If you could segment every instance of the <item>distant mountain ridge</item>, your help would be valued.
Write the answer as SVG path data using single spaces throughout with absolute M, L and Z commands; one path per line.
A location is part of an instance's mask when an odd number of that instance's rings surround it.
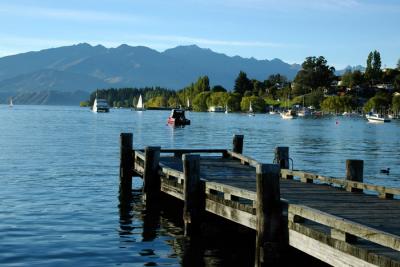
M 176 47 L 160 52 L 144 46 L 135 46 L 121 45 L 115 48 L 107 48 L 101 45 L 94 46 L 84 43 L 76 45 L 47 49 L 35 52 L 29 52 L 0 58 L 0 103 L 5 103 L 9 97 L 29 95 L 34 92 L 36 96 L 41 92 L 51 92 L 54 97 L 71 94 L 78 91 L 88 94 L 98 88 L 105 88 L 157 86 L 174 89 L 180 89 L 195 81 L 199 76 L 208 75 L 213 86 L 218 84 L 232 90 L 234 81 L 240 70 L 245 71 L 251 79 L 265 80 L 269 75 L 279 73 L 292 80 L 301 66 L 296 64 L 288 64 L 278 59 L 268 60 L 259 60 L 252 58 L 232 57 L 193 45 Z M 37 101 L 30 101 L 28 97 L 20 97 L 22 103 L 32 103 Z M 41 104 L 47 104 L 45 97 Z M 62 100 L 53 102 L 62 104 Z M 40 93 L 41 97 L 47 93 Z

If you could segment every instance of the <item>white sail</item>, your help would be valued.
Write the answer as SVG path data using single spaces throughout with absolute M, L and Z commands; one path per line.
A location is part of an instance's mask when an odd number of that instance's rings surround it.
M 12 98 L 10 100 L 9 107 L 13 107 L 13 103 Z
M 137 105 L 137 107 L 135 108 L 139 109 L 143 109 L 144 108 L 143 103 L 142 97 L 140 94 L 139 99 Z
M 190 108 L 190 102 L 188 97 L 187 100 L 187 108 Z
M 226 103 L 225 109 L 225 113 L 229 113 L 228 106 Z
M 253 113 L 252 103 L 250 101 L 249 109 L 249 113 Z

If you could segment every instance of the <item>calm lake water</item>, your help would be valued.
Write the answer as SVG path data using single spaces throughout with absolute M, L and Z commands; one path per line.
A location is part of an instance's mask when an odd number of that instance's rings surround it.
M 284 121 L 277 116 L 262 114 L 251 117 L 241 114 L 188 113 L 187 117 L 192 120 L 192 125 L 184 128 L 173 128 L 165 124 L 169 111 L 153 111 L 137 112 L 121 109 L 113 110 L 108 114 L 95 114 L 84 108 L 41 106 L 15 106 L 11 109 L 3 104 L 0 108 L 0 265 L 9 266 L 188 266 L 247 266 L 251 261 L 245 251 L 241 261 L 234 250 L 223 251 L 214 241 L 199 248 L 188 245 L 179 223 L 162 216 L 149 222 L 138 200 L 127 219 L 118 209 L 118 193 L 119 133 L 124 132 L 134 132 L 134 147 L 139 148 L 150 145 L 155 145 L 167 148 L 230 148 L 233 134 L 245 134 L 244 153 L 266 163 L 272 162 L 275 146 L 289 146 L 295 168 L 337 177 L 344 177 L 346 159 L 361 159 L 365 161 L 364 179 L 370 183 L 400 187 L 400 122 L 373 125 L 361 118 L 332 117 L 321 119 L 301 119 Z M 390 175 L 380 174 L 380 170 L 390 168 Z M 140 187 L 140 181 L 135 180 L 135 187 Z M 184 264 L 188 257 L 192 262 Z

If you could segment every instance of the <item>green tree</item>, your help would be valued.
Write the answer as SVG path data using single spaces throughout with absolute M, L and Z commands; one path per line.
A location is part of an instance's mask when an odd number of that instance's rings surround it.
M 246 91 L 252 91 L 253 87 L 253 85 L 249 79 L 248 80 L 247 75 L 245 72 L 241 71 L 240 72 L 235 80 L 234 91 L 234 92 L 239 94 L 243 96 Z
M 392 109 L 395 114 L 399 114 L 400 110 L 400 96 L 398 95 L 397 95 L 393 97 L 392 100 Z
M 400 91 L 400 74 L 396 75 L 396 76 L 393 83 L 396 90 L 399 91 Z
M 364 82 L 364 77 L 363 73 L 359 70 L 355 70 L 352 74 L 351 83 L 351 87 L 357 86 L 361 86 Z
M 302 68 L 297 74 L 294 80 L 294 95 L 302 95 L 306 93 L 321 87 L 329 88 L 331 84 L 335 77 L 334 73 L 335 71 L 334 67 L 327 66 L 327 60 L 322 56 L 318 57 L 307 57 L 305 61 L 302 64 Z
M 240 109 L 241 99 L 241 95 L 237 93 L 230 93 L 227 99 L 227 105 L 230 111 L 240 111 L 241 107 Z
M 387 95 L 379 94 L 376 95 L 368 100 L 365 104 L 363 108 L 364 110 L 364 112 L 369 112 L 372 110 L 376 111 L 377 112 L 382 112 L 387 109 L 388 109 L 391 102 L 390 102 Z
M 80 101 L 80 107 L 89 107 L 89 102 L 87 101 Z
M 171 96 L 170 98 L 169 96 L 168 103 L 168 107 L 175 108 L 179 107 L 181 104 L 178 97 L 177 96 L 173 97 L 175 96 Z
M 208 104 L 207 106 L 208 98 L 209 98 L 211 93 L 209 92 L 202 92 L 197 95 L 196 96 L 193 101 L 193 110 L 196 111 L 203 111 L 203 112 L 208 110 Z
M 194 92 L 197 93 L 206 92 L 210 91 L 209 79 L 208 76 L 201 76 L 203 77 L 199 77 L 197 81 L 194 85 Z
M 365 72 L 365 76 L 368 81 L 369 81 L 371 85 L 375 85 L 376 83 L 380 81 L 382 73 L 381 68 L 381 57 L 379 52 L 375 50 L 375 51 L 369 53 L 368 57 L 367 58 L 367 64 Z
M 242 111 L 247 112 L 249 109 L 250 101 L 254 112 L 265 112 L 266 106 L 266 104 L 263 98 L 256 96 L 251 96 L 247 97 L 244 97 L 242 98 L 240 106 Z
M 350 70 L 346 70 L 346 72 L 342 75 L 341 80 L 341 85 L 347 87 L 352 87 L 353 83 L 352 81 L 353 75 L 352 71 Z
M 321 108 L 323 111 L 337 113 L 335 114 L 353 110 L 354 106 L 354 104 L 352 98 L 348 96 L 329 96 L 323 100 L 321 104 Z
M 225 92 L 214 92 L 216 93 L 211 93 L 207 103 L 208 107 L 215 106 L 219 106 L 224 107 L 227 103 L 229 94 Z
M 227 91 L 223 86 L 219 85 L 215 85 L 211 90 L 211 92 L 227 92 Z

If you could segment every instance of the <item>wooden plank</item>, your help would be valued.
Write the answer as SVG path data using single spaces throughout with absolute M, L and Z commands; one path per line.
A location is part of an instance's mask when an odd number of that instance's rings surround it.
M 205 186 L 206 190 L 210 189 L 224 193 L 227 193 L 241 198 L 248 199 L 253 201 L 256 199 L 256 195 L 255 192 L 254 192 L 247 190 L 220 183 L 212 182 L 206 182 Z
M 284 178 L 288 176 L 301 177 L 299 178 L 305 177 L 308 179 L 318 180 L 328 184 L 332 184 L 344 187 L 350 187 L 362 190 L 374 191 L 382 195 L 387 194 L 390 199 L 391 195 L 400 195 L 400 188 L 393 188 L 365 183 L 354 181 L 348 181 L 340 178 L 336 178 L 332 177 L 319 175 L 317 174 L 300 171 L 296 171 L 292 170 L 282 169 L 281 172 L 281 176 Z
M 377 266 L 349 254 L 336 249 L 324 243 L 300 233 L 296 231 L 289 229 L 289 245 L 298 249 L 312 256 L 333 266 L 369 266 Z
M 236 209 L 230 207 L 209 199 L 206 199 L 206 211 L 208 211 L 214 214 L 232 221 L 247 227 L 255 230 L 256 228 L 256 216 L 246 212 Z
M 378 244 L 384 246 L 391 248 L 395 250 L 400 251 L 400 237 L 392 234 L 388 233 L 357 223 L 350 221 L 340 217 L 329 214 L 324 212 L 300 205 L 289 204 L 288 212 L 306 219 L 325 225 L 330 227 L 353 235 Z
M 255 167 L 259 162 L 252 158 L 239 153 L 237 153 L 229 150 L 228 149 L 227 154 L 232 157 L 240 160 L 244 162 L 253 167 Z
M 169 195 L 181 200 L 184 200 L 183 190 L 173 186 L 166 183 L 162 183 L 161 186 L 161 191 Z

